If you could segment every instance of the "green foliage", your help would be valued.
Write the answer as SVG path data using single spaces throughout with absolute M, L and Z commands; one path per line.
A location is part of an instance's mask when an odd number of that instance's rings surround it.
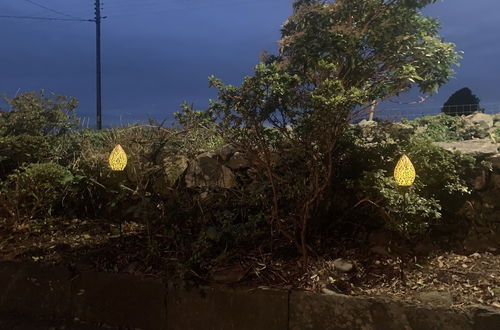
M 19 94 L 11 99 L 5 96 L 3 97 L 10 107 L 10 111 L 2 112 L 0 118 L 0 136 L 7 136 L 27 134 L 33 136 L 39 136 L 53 133 L 62 134 L 79 123 L 75 114 L 75 110 L 78 105 L 78 101 L 74 98 L 56 95 L 46 96 L 43 90 L 39 92 L 30 92 Z
M 42 163 L 38 164 L 31 164 L 24 166 L 10 174 L 4 182 L 2 182 L 1 191 L 8 203 L 6 204 L 13 208 L 12 212 L 16 214 L 19 219 L 30 219 L 36 217 L 45 217 L 53 215 L 56 211 L 62 207 L 69 188 L 75 179 L 72 173 L 64 167 L 53 163 Z
M 323 60 L 337 68 L 335 77 L 341 80 L 345 88 L 355 87 L 368 90 L 372 100 L 384 99 L 409 88 L 414 83 L 425 93 L 431 93 L 448 80 L 453 72 L 451 65 L 456 64 L 459 57 L 454 50 L 454 44 L 444 42 L 438 33 L 439 25 L 438 20 L 422 15 L 420 9 L 436 1 L 388 1 L 370 0 L 348 1 L 318 1 L 297 1 L 294 6 L 294 13 L 282 27 L 281 54 L 285 64 L 295 72 L 310 75 L 310 79 L 319 83 L 324 79 L 317 68 L 319 61 Z
M 420 186 L 419 188 L 413 187 L 407 191 L 397 186 L 391 175 L 384 170 L 377 170 L 370 172 L 365 172 L 359 183 L 359 190 L 373 198 L 377 198 L 381 201 L 377 205 L 382 205 L 387 215 L 384 219 L 386 228 L 404 235 L 411 235 L 421 233 L 428 229 L 430 224 L 435 223 L 441 218 L 441 204 L 435 198 L 427 196 L 423 196 L 419 190 L 422 186 L 422 184 L 416 184 Z
M 77 103 L 76 99 L 62 96 L 52 95 L 48 98 L 41 92 L 30 92 L 17 95 L 11 99 L 5 97 L 6 102 L 11 106 L 9 111 L 0 112 L 0 179 L 4 178 L 15 169 L 25 163 L 49 162 L 59 157 L 61 151 L 54 147 L 65 141 L 65 136 L 71 128 L 77 125 L 78 121 L 74 113 Z
M 444 114 L 440 114 L 435 116 L 427 116 L 418 118 L 412 121 L 408 121 L 407 123 L 417 129 L 421 128 L 420 136 L 431 140 L 437 142 L 460 141 L 473 139 L 474 138 L 482 138 L 486 136 L 484 129 L 478 125 L 476 125 L 469 123 L 461 117 L 451 116 Z
M 352 114 L 367 108 L 373 103 L 399 94 L 415 84 L 425 93 L 431 93 L 448 80 L 453 72 L 451 65 L 456 64 L 459 57 L 454 50 L 454 45 L 443 41 L 438 34 L 439 25 L 436 20 L 422 15 L 420 9 L 433 1 L 385 1 L 371 0 L 349 1 L 308 1 L 295 1 L 293 15 L 283 24 L 279 55 L 266 57 L 255 69 L 254 75 L 245 78 L 241 86 L 224 85 L 221 80 L 211 77 L 210 86 L 218 89 L 218 97 L 205 113 L 197 113 L 198 120 L 210 120 L 217 126 L 223 137 L 254 157 L 258 172 L 266 173 L 267 179 L 261 179 L 265 190 L 264 197 L 272 201 L 270 207 L 271 223 L 281 224 L 277 219 L 285 219 L 294 232 L 288 234 L 286 228 L 277 228 L 288 237 L 300 237 L 298 244 L 303 254 L 307 254 L 306 241 L 308 226 L 318 212 L 338 170 L 337 149 Z M 286 160 L 276 164 L 271 158 L 276 153 Z M 194 113 L 188 108 L 185 117 L 193 119 Z
M 476 163 L 473 157 L 447 151 L 432 144 L 430 140 L 398 129 L 394 129 L 395 124 L 387 124 L 378 126 L 369 137 L 358 133 L 359 128 L 353 128 L 346 139 L 343 147 L 345 162 L 351 164 L 349 170 L 345 170 L 339 175 L 347 179 L 347 187 L 355 194 L 359 200 L 366 198 L 384 210 L 385 217 L 384 222 L 387 227 L 409 236 L 427 231 L 431 226 L 439 223 L 442 218 L 447 219 L 455 213 L 464 203 L 466 198 L 472 190 L 467 178 L 471 176 Z M 414 184 L 409 190 L 405 191 L 396 185 L 392 176 L 395 164 L 403 153 L 407 154 L 414 165 L 417 177 Z
M 210 77 L 210 86 L 218 89 L 218 96 L 205 111 L 196 111 L 186 104 L 176 116 L 183 130 L 167 129 L 160 125 L 133 126 L 99 132 L 69 130 L 76 122 L 72 116 L 76 100 L 64 98 L 49 98 L 33 93 L 8 100 L 12 111 L 0 115 L 0 148 L 17 152 L 11 167 L 16 167 L 25 162 L 44 163 L 24 165 L 6 178 L 2 193 L 16 208 L 15 213 L 28 217 L 46 216 L 60 210 L 64 202 L 67 213 L 79 217 L 103 217 L 111 221 L 137 220 L 147 225 L 150 249 L 155 231 L 163 229 L 170 233 L 172 244 L 196 265 L 201 266 L 209 259 L 227 255 L 230 248 L 255 245 L 256 240 L 267 243 L 270 234 L 277 231 L 296 245 L 306 257 L 309 246 L 307 241 L 311 226 L 321 232 L 319 217 L 333 190 L 338 189 L 351 192 L 361 199 L 367 196 L 386 211 L 386 226 L 409 235 L 424 230 L 444 213 L 456 198 L 469 191 L 462 177 L 465 159 L 434 148 L 427 140 L 411 137 L 407 130 L 391 127 L 372 134 L 369 140 L 349 130 L 349 121 L 353 113 L 364 110 L 373 103 L 399 94 L 415 84 L 425 93 L 431 93 L 448 80 L 458 58 L 453 45 L 439 39 L 437 20 L 422 16 L 420 9 L 433 0 L 380 1 L 376 0 L 344 1 L 303 0 L 294 2 L 294 11 L 283 27 L 280 53 L 276 56 L 268 56 L 239 87 L 225 84 L 215 77 Z M 215 150 L 229 142 L 252 160 L 252 171 L 238 177 L 243 184 L 235 189 L 187 189 L 180 180 L 170 178 L 168 170 L 174 156 L 192 158 L 201 152 Z M 416 165 L 418 180 L 403 202 L 389 174 L 403 150 Z M 124 172 L 112 172 L 108 167 L 108 154 L 119 143 L 128 155 L 129 163 Z M 47 157 L 34 152 L 52 147 Z M 326 212 L 330 219 L 337 214 Z M 7 154 L 0 162 L 12 158 Z M 36 145 L 34 137 L 40 138 Z
M 199 128 L 214 128 L 215 115 L 212 111 L 194 110 L 192 106 L 184 102 L 181 106 L 181 111 L 174 114 L 176 121 L 181 124 L 184 129 Z

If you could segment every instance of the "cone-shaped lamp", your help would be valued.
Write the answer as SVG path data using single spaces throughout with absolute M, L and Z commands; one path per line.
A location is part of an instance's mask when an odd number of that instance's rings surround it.
M 114 171 L 123 171 L 125 168 L 127 164 L 127 156 L 121 145 L 117 144 L 112 151 L 109 157 L 109 162 L 110 168 Z
M 415 179 L 416 174 L 415 169 L 412 163 L 409 158 L 404 154 L 398 161 L 394 170 L 394 178 L 398 186 L 408 187 L 412 185 Z

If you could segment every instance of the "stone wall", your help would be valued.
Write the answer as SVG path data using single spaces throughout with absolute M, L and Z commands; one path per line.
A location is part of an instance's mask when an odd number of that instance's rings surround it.
M 484 160 L 491 165 L 491 169 L 478 169 L 476 177 L 469 178 L 470 183 L 473 187 L 473 191 L 457 215 L 466 217 L 472 225 L 464 244 L 465 249 L 469 251 L 485 251 L 496 252 L 500 251 L 500 144 L 490 139 L 479 139 L 457 142 L 436 142 L 435 144 L 447 150 L 472 155 L 480 160 Z
M 434 144 L 452 152 L 459 152 L 471 155 L 480 160 L 484 160 L 492 164 L 491 170 L 477 169 L 477 177 L 470 178 L 470 183 L 475 189 L 456 216 L 467 218 L 472 225 L 465 242 L 465 248 L 471 252 L 482 251 L 496 252 L 500 250 L 500 136 L 495 139 L 495 132 L 500 129 L 500 114 L 492 115 L 477 113 L 472 115 L 460 117 L 465 123 L 465 127 L 475 127 L 479 135 L 477 139 L 455 142 L 434 142 Z M 202 199 L 207 197 L 214 188 L 227 189 L 234 188 L 240 185 L 246 185 L 250 190 L 256 173 L 252 157 L 241 152 L 232 146 L 228 145 L 214 152 L 205 152 L 190 160 L 182 156 L 165 160 L 167 175 L 171 183 L 181 179 L 182 184 L 197 191 Z M 396 123 L 384 128 L 393 132 L 402 130 L 413 133 L 427 129 L 423 127 L 416 128 L 400 123 Z M 361 129 L 361 134 L 368 136 L 375 130 L 379 129 L 377 122 L 364 120 L 358 124 Z M 278 161 L 279 155 L 273 155 L 274 161 Z
M 46 267 L 30 263 L 0 262 L 0 316 L 8 312 L 46 320 L 75 319 L 101 325 L 124 329 L 167 330 L 174 329 L 232 330 L 261 329 L 271 330 L 342 329 L 357 330 L 384 329 L 497 330 L 500 323 L 500 311 L 474 305 L 467 310 L 460 312 L 445 308 L 418 306 L 380 299 L 332 294 L 319 294 L 308 292 L 253 288 L 203 287 L 189 289 L 168 285 L 159 279 L 141 278 L 126 274 L 118 274 L 87 272 L 76 274 L 62 267 Z

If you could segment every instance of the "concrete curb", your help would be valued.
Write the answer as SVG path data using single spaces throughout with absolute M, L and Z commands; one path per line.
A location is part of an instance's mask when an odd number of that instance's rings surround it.
M 48 267 L 32 263 L 23 263 L 0 261 L 0 313 L 9 313 L 49 320 L 63 319 L 70 320 L 77 318 L 83 321 L 125 329 L 164 330 L 190 329 L 217 330 L 241 330 L 264 329 L 268 330 L 345 329 L 392 329 L 425 330 L 432 329 L 447 330 L 495 330 L 500 328 L 500 311 L 483 306 L 472 306 L 469 313 L 460 313 L 450 309 L 418 306 L 365 297 L 356 297 L 334 294 L 328 295 L 302 291 L 216 287 L 203 287 L 194 289 L 170 288 L 161 280 L 141 278 L 126 274 L 87 272 L 73 275 L 64 267 Z

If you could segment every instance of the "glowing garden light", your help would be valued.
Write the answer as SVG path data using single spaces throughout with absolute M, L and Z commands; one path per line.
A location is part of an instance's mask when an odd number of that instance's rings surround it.
M 117 144 L 112 151 L 109 157 L 109 162 L 110 168 L 114 171 L 123 171 L 125 168 L 127 164 L 127 156 L 121 145 Z
M 415 179 L 416 174 L 415 169 L 412 163 L 409 158 L 404 154 L 398 161 L 394 170 L 394 178 L 398 186 L 404 187 L 408 187 L 412 185 Z

